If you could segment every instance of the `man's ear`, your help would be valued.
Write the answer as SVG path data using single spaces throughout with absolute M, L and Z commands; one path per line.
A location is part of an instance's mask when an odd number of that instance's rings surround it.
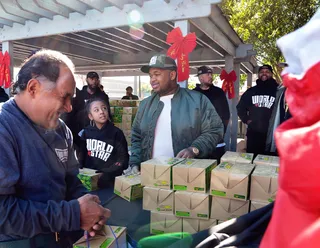
M 177 77 L 177 71 L 171 71 L 170 74 L 170 78 L 173 82 Z
M 33 78 L 29 80 L 27 84 L 26 90 L 30 95 L 33 99 L 34 98 L 36 94 L 40 92 L 40 90 L 41 86 L 39 81 L 37 79 Z

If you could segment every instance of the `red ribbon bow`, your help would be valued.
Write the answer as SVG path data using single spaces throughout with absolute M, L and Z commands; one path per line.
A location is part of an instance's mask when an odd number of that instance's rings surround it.
M 234 84 L 237 78 L 236 73 L 234 70 L 229 73 L 228 73 L 223 69 L 220 75 L 220 79 L 223 80 L 222 90 L 226 93 L 228 93 L 228 98 L 231 99 L 235 97 Z
M 195 33 L 191 33 L 183 37 L 181 30 L 178 26 L 170 32 L 168 33 L 167 38 L 167 43 L 173 44 L 172 45 L 168 50 L 167 55 L 174 59 L 178 59 L 178 81 L 181 82 L 188 79 L 189 77 L 190 70 L 189 69 L 189 63 L 188 54 L 193 51 L 196 46 L 196 37 Z
M 9 88 L 11 84 L 10 67 L 10 56 L 8 52 L 6 51 L 4 55 L 0 51 L 0 86 L 4 86 L 4 88 Z

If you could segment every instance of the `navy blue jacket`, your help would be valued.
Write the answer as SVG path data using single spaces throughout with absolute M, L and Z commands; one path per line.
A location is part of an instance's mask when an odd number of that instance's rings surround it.
M 64 231 L 74 231 L 80 229 L 80 207 L 77 200 L 73 200 L 83 195 L 86 191 L 77 177 L 79 164 L 74 156 L 72 145 L 72 136 L 70 131 L 62 121 L 57 129 L 53 131 L 41 132 L 41 127 L 36 127 L 18 107 L 13 99 L 11 99 L 3 105 L 0 115 L 0 156 L 1 160 L 0 165 L 0 241 L 30 238 L 36 235 L 40 234 Z

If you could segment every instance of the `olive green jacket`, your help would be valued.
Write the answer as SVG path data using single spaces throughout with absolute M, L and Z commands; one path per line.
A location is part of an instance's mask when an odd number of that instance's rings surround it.
M 224 127 L 222 122 L 214 107 L 206 96 L 198 92 L 179 87 L 171 100 L 171 125 L 173 148 L 175 156 L 182 150 L 191 146 L 198 148 L 200 152 L 197 158 L 210 158 L 210 157 L 216 146 L 223 136 Z M 131 150 L 131 154 L 129 164 L 140 166 L 141 162 L 145 161 L 152 158 L 154 140 L 155 136 L 155 130 L 158 119 L 164 106 L 158 94 L 154 93 L 149 97 L 141 102 L 132 127 Z

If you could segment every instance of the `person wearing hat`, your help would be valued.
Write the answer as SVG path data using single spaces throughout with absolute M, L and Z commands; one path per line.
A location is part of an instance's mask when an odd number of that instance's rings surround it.
M 259 67 L 258 74 L 258 78 L 256 82 L 256 86 L 249 88 L 242 96 L 237 106 L 238 115 L 243 123 L 248 124 L 247 133 L 247 152 L 257 154 L 265 154 L 265 148 L 268 130 L 269 122 L 272 112 L 273 107 L 275 102 L 278 84 L 274 78 L 273 80 L 273 71 L 271 65 L 264 65 Z
M 223 123 L 224 127 L 224 134 L 225 134 L 230 118 L 230 114 L 228 102 L 224 92 L 222 89 L 213 85 L 213 80 L 212 76 L 213 70 L 209 67 L 205 66 L 201 66 L 198 70 L 197 75 L 201 84 L 197 84 L 194 90 L 199 92 L 205 95 L 211 102 L 215 108 Z M 222 138 L 216 148 L 212 155 L 212 158 L 217 159 L 219 164 L 221 158 L 225 152 L 225 148 L 226 144 Z
M 72 109 L 71 113 L 65 114 L 62 118 L 71 130 L 73 135 L 75 147 L 78 154 L 80 152 L 80 148 L 82 145 L 82 141 L 78 135 L 80 131 L 89 125 L 90 121 L 86 112 L 85 103 L 90 99 L 97 98 L 101 99 L 107 103 L 109 116 L 111 119 L 111 113 L 109 105 L 109 98 L 107 94 L 99 88 L 100 82 L 99 76 L 97 72 L 92 71 L 87 73 L 86 79 L 87 85 L 82 88 L 82 90 L 76 89 L 76 97 L 72 101 Z
M 122 100 L 139 100 L 139 97 L 136 95 L 131 94 L 133 93 L 133 88 L 130 86 L 129 85 L 126 89 L 126 95 L 122 97 Z
M 153 90 L 153 94 L 141 102 L 135 119 L 132 127 L 131 152 L 129 163 L 130 167 L 125 172 L 125 174 L 138 173 L 141 163 L 152 158 L 167 157 L 194 158 L 209 158 L 216 146 L 223 136 L 223 125 L 219 116 L 207 97 L 198 92 L 179 87 L 177 83 L 177 67 L 175 61 L 171 58 L 165 55 L 156 55 L 151 58 L 149 65 L 143 66 L 141 71 L 150 75 L 150 83 Z

